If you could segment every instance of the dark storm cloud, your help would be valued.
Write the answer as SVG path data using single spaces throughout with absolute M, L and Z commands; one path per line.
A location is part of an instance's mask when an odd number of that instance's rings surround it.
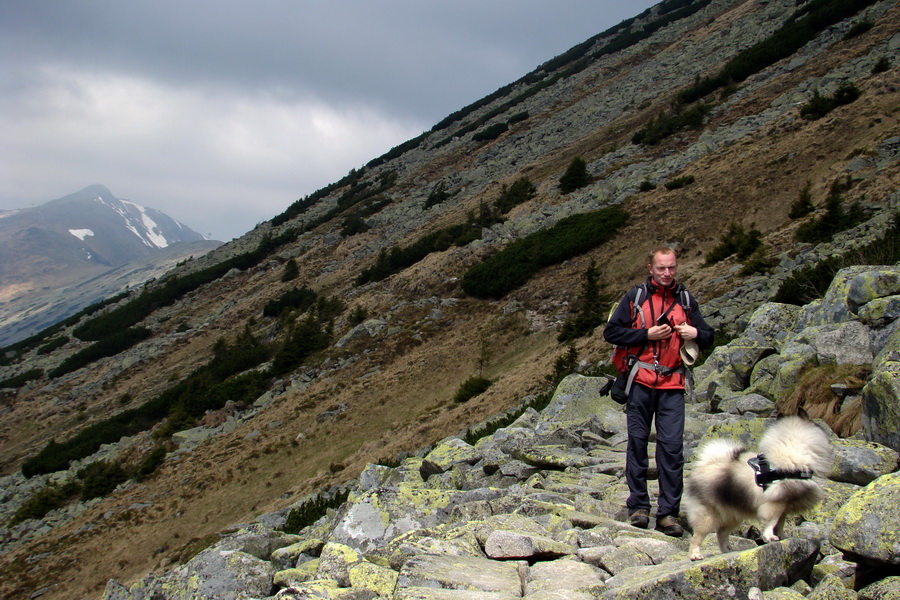
M 427 129 L 448 114 L 514 80 L 561 52 L 646 8 L 651 2 L 573 0 L 559 3 L 514 0 L 437 2 L 428 0 L 344 1 L 321 2 L 290 0 L 173 2 L 169 1 L 53 0 L 0 3 L 0 124 L 6 132 L 0 152 L 0 209 L 47 201 L 93 183 L 105 183 L 117 194 L 162 210 L 194 227 L 224 239 L 244 232 L 297 199 Z M 227 205 L 230 218 L 210 219 L 212 204 Z

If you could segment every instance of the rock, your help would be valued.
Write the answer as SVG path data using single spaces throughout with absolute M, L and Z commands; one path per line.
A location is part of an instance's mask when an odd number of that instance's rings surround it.
M 834 480 L 864 486 L 881 476 L 897 470 L 900 453 L 892 449 L 875 442 L 867 442 L 863 440 L 846 439 L 834 441 L 835 462 L 831 477 Z
M 647 567 L 636 567 L 623 571 L 606 582 L 610 589 L 601 596 L 604 600 L 657 598 L 686 599 L 748 598 L 748 591 L 753 587 L 769 589 L 791 583 L 809 575 L 818 551 L 818 545 L 807 540 L 791 539 L 772 543 L 742 552 L 716 555 L 698 562 L 682 561 Z
M 429 587 L 459 590 L 509 593 L 515 597 L 521 596 L 520 566 L 514 562 L 493 561 L 486 558 L 459 556 L 420 555 L 412 558 L 404 564 L 400 571 L 397 583 L 398 589 L 413 587 Z
M 580 593 L 588 598 L 595 598 L 607 588 L 597 569 L 588 564 L 569 559 L 562 559 L 537 563 L 527 570 L 524 586 L 524 597 L 529 599 L 546 598 L 577 598 Z
M 896 508 L 900 502 L 900 473 L 895 472 L 880 477 L 853 495 L 845 505 L 840 508 L 835 516 L 830 537 L 830 543 L 858 562 L 875 566 L 900 565 L 900 525 Z
M 539 559 L 544 560 L 574 554 L 575 548 L 543 536 L 530 534 L 523 534 L 511 531 L 495 530 L 489 536 L 485 545 L 485 552 L 489 558 L 501 560 L 512 559 Z

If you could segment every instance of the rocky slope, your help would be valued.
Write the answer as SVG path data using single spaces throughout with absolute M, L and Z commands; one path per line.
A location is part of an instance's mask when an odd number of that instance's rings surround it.
M 147 402 L 209 362 L 220 339 L 231 341 L 245 328 L 263 340 L 283 341 L 291 323 L 263 316 L 263 308 L 291 288 L 304 286 L 342 301 L 347 308 L 335 321 L 330 345 L 293 370 L 274 379 L 256 401 L 209 412 L 192 431 L 172 437 L 167 458 L 149 479 L 125 484 L 104 498 L 74 503 L 3 532 L 3 597 L 101 597 L 110 577 L 129 587 L 151 571 L 170 572 L 232 525 L 288 507 L 311 492 L 356 478 L 371 463 L 421 449 L 519 404 L 523 397 L 544 391 L 555 360 L 567 350 L 555 340 L 560 323 L 571 314 L 590 260 L 600 265 L 603 291 L 616 294 L 643 277 L 646 251 L 660 242 L 678 246 L 682 276 L 715 325 L 736 335 L 746 328 L 750 315 L 798 268 L 853 249 L 882 233 L 898 205 L 900 143 L 897 111 L 900 10 L 893 1 L 872 2 L 861 13 L 828 26 L 796 52 L 714 96 L 701 126 L 680 130 L 655 145 L 632 144 L 632 136 L 670 107 L 680 91 L 779 30 L 798 9 L 793 0 L 763 2 L 719 0 L 654 30 L 651 24 L 673 14 L 665 2 L 622 30 L 647 33 L 616 52 L 599 52 L 620 30 L 590 41 L 591 58 L 576 68 L 554 61 L 403 148 L 393 152 L 247 235 L 179 268 L 174 274 L 183 279 L 232 262 L 273 240 L 286 240 L 261 260 L 232 269 L 152 312 L 140 324 L 154 334 L 124 353 L 54 379 L 38 378 L 4 395 L 0 431 L 5 515 L 17 510 L 32 491 L 73 478 L 80 467 L 99 458 L 137 463 L 158 443 L 149 433 L 139 433 L 59 472 L 24 479 L 18 469 L 52 438 L 62 442 L 87 426 Z M 468 268 L 516 240 L 575 215 L 612 205 L 627 209 L 631 219 L 612 241 L 548 268 L 499 300 L 481 300 L 463 293 L 460 282 Z M 505 221 L 484 228 L 477 240 L 434 253 L 384 280 L 356 286 L 356 277 L 376 262 L 380 251 L 413 244 L 424 233 L 465 222 L 523 176 L 535 184 L 536 196 L 508 211 Z M 795 230 L 824 212 L 791 220 L 790 206 L 808 186 L 813 203 L 821 208 L 837 179 L 845 202 L 860 202 L 865 222 L 827 244 L 796 243 Z M 759 229 L 773 272 L 745 277 L 735 256 L 708 268 L 703 259 L 733 223 Z M 0 369 L 1 380 L 38 368 L 48 372 L 86 345 L 73 338 L 47 355 L 31 350 Z M 816 120 L 804 119 L 799 112 L 816 94 L 830 96 L 848 81 L 861 91 L 860 97 Z M 558 182 L 574 157 L 582 157 L 593 180 L 585 187 L 563 195 Z M 452 400 L 461 383 L 479 372 L 495 382 L 488 391 L 463 404 Z M 610 350 L 597 335 L 576 342 L 577 355 L 588 364 L 604 359 Z M 499 122 L 508 128 L 495 139 L 476 141 L 472 136 Z M 449 196 L 434 206 L 427 201 L 441 181 Z M 298 278 L 284 282 L 285 264 L 294 258 Z M 371 320 L 353 335 L 356 308 Z M 695 181 L 681 188 L 664 184 L 690 174 Z
M 864 432 L 841 440 L 822 420 L 818 425 L 831 434 L 835 460 L 814 479 L 824 491 L 821 506 L 787 518 L 785 539 L 757 546 L 758 531 L 746 523 L 729 542 L 735 551 L 722 554 L 710 535 L 701 549 L 707 557 L 693 563 L 687 556 L 688 541 L 628 526 L 622 505 L 627 435 L 624 411 L 602 391 L 607 378 L 572 375 L 562 381 L 545 408 L 536 412 L 533 398 L 523 399 L 521 407 L 495 419 L 515 420 L 490 435 L 480 435 L 484 425 L 447 438 L 392 468 L 370 463 L 351 485 L 318 496 L 330 498 L 336 509 L 301 529 L 297 516 L 314 501 L 310 498 L 224 533 L 185 564 L 127 586 L 111 579 L 103 600 L 133 600 L 156 597 L 333 599 L 346 598 L 439 600 L 457 598 L 552 600 L 603 598 L 892 598 L 900 594 L 896 548 L 898 522 L 890 508 L 900 495 L 897 451 L 872 439 L 895 442 L 896 430 L 869 417 L 896 411 L 896 386 L 889 392 L 871 382 L 863 388 L 841 387 L 840 414 L 864 397 Z M 700 387 L 709 390 L 689 396 L 684 443 L 689 456 L 706 441 L 725 437 L 755 449 L 777 405 L 765 396 L 802 362 L 823 365 L 872 365 L 874 382 L 897 375 L 900 328 L 896 315 L 885 318 L 881 307 L 900 298 L 896 268 L 842 270 L 821 302 L 802 307 L 765 303 L 750 318 L 744 335 L 721 347 L 694 373 Z M 806 408 L 811 411 L 825 408 L 813 401 Z

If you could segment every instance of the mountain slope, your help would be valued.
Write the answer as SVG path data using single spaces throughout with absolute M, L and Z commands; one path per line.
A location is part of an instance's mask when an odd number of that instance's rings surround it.
M 795 242 L 796 227 L 822 214 L 791 220 L 790 207 L 809 183 L 812 201 L 821 208 L 836 181 L 845 182 L 844 200 L 860 202 L 868 216 L 896 208 L 900 179 L 898 128 L 900 13 L 895 2 L 868 2 L 865 12 L 829 25 L 796 52 L 708 99 L 703 123 L 676 131 L 655 145 L 631 143 L 635 134 L 671 112 L 676 94 L 782 28 L 799 9 L 794 1 L 662 3 L 651 12 L 593 40 L 573 58 L 550 62 L 491 98 L 467 108 L 441 126 L 297 204 L 245 236 L 175 270 L 157 286 L 213 272 L 215 265 L 241 265 L 194 287 L 140 321 L 154 336 L 124 353 L 57 379 L 39 378 L 7 396 L 0 432 L 5 489 L 25 489 L 48 475 L 24 482 L 17 469 L 52 437 L 60 441 L 107 417 L 149 401 L 206 364 L 242 331 L 283 345 L 299 316 L 264 317 L 266 304 L 303 285 L 347 307 L 334 321 L 332 343 L 300 365 L 273 378 L 257 401 L 230 403 L 203 416 L 196 425 L 223 429 L 189 452 L 172 453 L 153 476 L 57 517 L 48 533 L 34 520 L 5 536 L 3 593 L 13 598 L 42 588 L 45 597 L 99 597 L 108 577 L 130 582 L 181 560 L 218 531 L 358 474 L 366 462 L 391 459 L 403 451 L 414 451 L 517 404 L 524 395 L 541 392 L 558 356 L 567 350 L 555 340 L 561 321 L 571 315 L 589 261 L 600 264 L 603 291 L 615 295 L 644 276 L 647 250 L 660 242 L 678 246 L 683 279 L 702 303 L 710 321 L 723 329 L 740 327 L 740 312 L 729 308 L 761 302 L 802 259 L 834 250 Z M 459 283 L 469 268 L 533 232 L 545 231 L 564 218 L 609 206 L 626 208 L 631 218 L 610 243 L 541 270 L 528 282 L 496 300 L 482 300 L 463 293 Z M 357 277 L 385 255 L 400 254 L 428 233 L 474 220 L 522 176 L 536 185 L 534 197 L 508 211 L 503 222 L 477 228 L 477 239 L 432 253 L 382 280 L 356 285 Z M 770 275 L 746 277 L 734 257 L 708 268 L 702 263 L 732 222 L 761 231 L 766 256 L 780 266 Z M 4 379 L 37 367 L 47 372 L 86 344 L 72 339 L 46 356 L 30 349 L 0 372 Z M 804 119 L 799 112 L 816 94 L 831 96 L 846 81 L 861 90 L 859 98 L 819 119 Z M 139 462 L 157 442 L 144 432 L 102 451 L 101 456 Z M 593 181 L 572 193 L 560 193 L 559 180 L 575 157 L 583 157 Z M 464 404 L 451 400 L 460 383 L 480 371 L 495 382 L 487 392 Z M 607 358 L 609 349 L 597 335 L 577 341 L 578 357 L 593 362 Z M 375 321 L 354 337 L 355 309 Z M 295 259 L 298 277 L 284 282 L 285 263 Z M 846 37 L 857 21 L 873 25 L 862 34 Z M 695 182 L 670 189 L 665 184 L 690 174 Z M 628 34 L 632 42 L 607 53 L 603 49 Z M 500 123 L 496 137 L 478 134 Z M 696 9 L 673 17 L 675 5 Z M 894 67 L 875 69 L 883 57 Z
M 103 285 L 91 291 L 89 282 L 115 268 L 132 263 L 130 271 L 136 273 L 150 269 L 145 279 L 129 277 L 125 285 L 135 285 L 163 272 L 160 266 L 152 267 L 155 261 L 168 268 L 192 256 L 198 256 L 219 243 L 203 243 L 190 247 L 186 245 L 205 241 L 204 236 L 159 211 L 117 198 L 103 185 L 92 185 L 80 191 L 33 208 L 0 213 L 0 279 L 3 283 L 0 308 L 0 345 L 6 345 L 24 338 L 88 305 L 120 292 L 127 287 L 111 288 Z M 165 260 L 156 254 L 167 248 Z

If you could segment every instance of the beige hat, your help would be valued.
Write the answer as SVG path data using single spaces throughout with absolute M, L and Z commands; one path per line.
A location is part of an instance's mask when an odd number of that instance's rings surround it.
M 695 340 L 684 340 L 680 349 L 680 355 L 683 362 L 686 366 L 692 366 L 700 354 L 699 347 Z

